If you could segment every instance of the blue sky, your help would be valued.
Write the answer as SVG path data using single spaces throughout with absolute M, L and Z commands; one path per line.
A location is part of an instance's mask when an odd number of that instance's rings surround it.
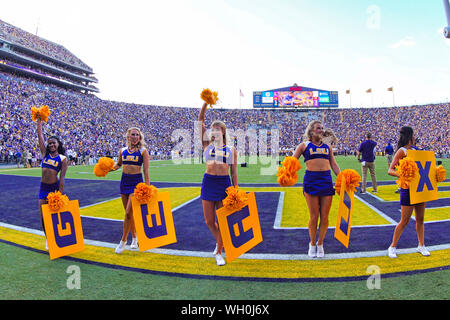
M 297 1 L 235 0 L 125 1 L 81 0 L 75 5 L 67 2 L 43 0 L 39 1 L 14 1 L 2 4 L 1 19 L 33 33 L 38 29 L 39 36 L 62 44 L 93 68 L 99 81 L 100 98 L 147 104 L 200 107 L 199 94 L 206 86 L 219 91 L 222 107 L 252 107 L 252 92 L 288 86 L 294 84 L 339 91 L 340 106 L 349 107 L 349 97 L 344 90 L 351 89 L 352 106 L 372 107 L 372 97 L 374 106 L 392 106 L 392 94 L 385 89 L 393 85 L 396 105 L 410 105 L 450 100 L 450 41 L 445 39 L 440 31 L 446 24 L 442 0 L 414 1 L 401 0 L 389 1 Z M 364 93 L 367 88 L 373 88 L 373 95 Z M 239 100 L 239 88 L 245 96 Z

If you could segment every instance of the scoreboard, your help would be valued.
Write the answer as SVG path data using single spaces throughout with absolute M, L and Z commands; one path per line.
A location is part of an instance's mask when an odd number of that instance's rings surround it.
M 338 107 L 338 92 L 298 86 L 291 86 L 293 87 L 288 87 L 263 91 L 259 91 L 253 92 L 253 108 L 262 108 L 266 107 L 271 108 L 309 108 Z

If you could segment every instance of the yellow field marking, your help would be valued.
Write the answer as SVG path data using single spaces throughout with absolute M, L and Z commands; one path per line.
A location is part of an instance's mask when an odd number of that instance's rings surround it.
M 309 210 L 303 193 L 302 188 L 294 188 L 285 193 L 283 213 L 281 224 L 282 227 L 302 227 L 307 228 L 310 216 L 309 215 Z M 377 225 L 381 225 L 390 224 L 390 222 L 385 219 L 376 212 L 363 203 L 355 197 L 352 221 L 352 226 Z M 336 194 L 333 198 L 329 216 L 329 225 L 332 226 L 336 223 L 338 214 L 339 196 Z
M 279 187 L 240 187 L 247 192 L 285 192 L 281 227 L 308 227 L 309 213 L 305 198 L 300 187 L 285 188 Z M 115 219 L 123 219 L 124 213 L 123 205 L 121 198 L 80 209 L 80 215 L 86 216 Z M 381 225 L 390 224 L 389 222 L 359 200 L 355 198 L 355 205 L 353 219 L 353 226 L 376 225 Z M 169 191 L 172 209 L 181 204 L 194 198 L 200 194 L 200 187 L 185 187 L 181 188 L 160 188 L 161 191 Z M 334 224 L 337 218 L 338 205 L 339 201 L 338 195 L 334 196 L 329 217 L 330 225 Z
M 80 209 L 80 214 L 83 216 L 97 217 L 101 218 L 118 219 L 124 219 L 125 211 L 121 199 L 119 198 L 97 204 L 84 208 Z M 158 188 L 159 192 L 168 191 L 170 197 L 171 203 L 171 207 L 174 208 L 200 195 L 200 187 L 184 187 L 180 188 Z
M 426 208 L 425 213 L 425 222 L 437 221 L 448 220 L 450 219 L 450 207 L 445 207 L 441 208 Z M 394 192 L 398 189 L 397 185 L 390 185 L 386 186 L 379 186 L 377 191 L 379 192 L 375 195 L 385 201 L 396 201 L 400 202 L 400 194 Z M 439 198 L 445 198 L 450 197 L 450 191 L 439 191 Z M 439 186 L 443 185 L 450 184 L 450 183 L 440 183 Z M 369 191 L 373 194 L 371 190 Z M 399 207 L 400 210 L 400 204 Z
M 378 186 L 377 191 L 379 191 L 375 194 L 373 193 L 372 188 L 367 189 L 368 192 L 375 195 L 385 201 L 400 201 L 400 193 L 396 193 L 394 192 L 398 189 L 398 185 L 385 185 L 383 186 Z M 440 191 L 439 194 L 439 198 L 449 198 L 450 196 L 450 191 Z M 442 186 L 446 183 L 439 183 L 438 186 Z
M 437 221 L 450 220 L 450 207 L 445 207 L 447 208 L 426 208 L 425 212 L 424 221 L 426 222 Z M 415 216 L 414 212 L 413 215 Z
M 417 253 L 402 254 L 396 259 L 392 259 L 386 256 L 377 257 L 327 260 L 268 260 L 238 259 L 222 267 L 217 266 L 214 258 L 205 258 L 167 255 L 154 253 L 133 251 L 125 251 L 121 254 L 115 254 L 113 248 L 98 247 L 86 244 L 86 250 L 70 256 L 75 258 L 126 267 L 164 272 L 211 276 L 245 277 L 258 278 L 285 278 L 290 279 L 313 278 L 331 278 L 369 276 L 366 271 L 368 266 L 375 265 L 379 267 L 382 274 L 419 270 L 448 266 L 450 262 L 450 249 L 433 251 L 429 257 L 424 257 Z M 24 246 L 44 251 L 45 237 L 21 231 L 0 227 L 0 238 Z

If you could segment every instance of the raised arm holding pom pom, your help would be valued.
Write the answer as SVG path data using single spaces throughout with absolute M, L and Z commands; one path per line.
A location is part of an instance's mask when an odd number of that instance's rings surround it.
M 202 91 L 201 95 L 200 95 L 202 100 L 206 102 L 205 103 L 211 106 L 211 107 L 217 103 L 218 99 L 218 93 L 214 91 L 212 91 L 208 88 Z
M 48 117 L 49 117 L 51 113 L 48 106 L 46 105 L 45 105 L 38 108 L 33 106 L 32 108 L 31 106 L 32 120 L 35 121 L 40 120 L 46 122 L 48 121 Z
M 211 131 L 208 137 L 205 125 L 205 114 L 208 104 L 217 102 L 217 95 L 212 94 L 214 100 L 203 99 L 204 91 L 201 98 L 205 101 L 200 111 L 198 119 L 199 132 L 206 164 L 206 171 L 203 177 L 201 191 L 201 196 L 203 208 L 203 212 L 206 225 L 216 241 L 216 246 L 214 253 L 217 265 L 224 265 L 225 261 L 222 256 L 223 244 L 216 220 L 216 210 L 220 208 L 224 205 L 223 201 L 227 196 L 227 188 L 233 186 L 237 188 L 228 189 L 233 195 L 237 195 L 241 199 L 240 195 L 237 190 L 238 183 L 237 168 L 237 152 L 235 148 L 226 144 L 229 142 L 227 135 L 226 126 L 224 122 L 215 120 L 211 125 Z M 235 202 L 234 200 L 230 202 L 231 198 L 224 202 L 228 205 Z
M 65 176 L 68 165 L 63 144 L 57 136 L 51 136 L 45 142 L 42 126 L 42 121 L 40 117 L 36 117 L 37 126 L 37 130 L 39 146 L 40 151 L 43 158 L 41 163 L 42 171 L 41 181 L 39 193 L 39 200 L 38 202 L 40 210 L 41 222 L 42 227 L 45 233 L 44 223 L 42 217 L 42 211 L 41 206 L 48 203 L 47 198 L 49 194 L 58 191 L 62 194 L 64 191 Z M 57 178 L 59 173 L 59 179 Z

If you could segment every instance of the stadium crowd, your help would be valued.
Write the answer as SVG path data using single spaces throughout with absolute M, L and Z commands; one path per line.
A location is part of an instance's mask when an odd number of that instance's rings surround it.
M 0 72 L 0 163 L 26 162 L 34 166 L 40 163 L 37 141 L 36 126 L 31 119 L 30 106 L 48 105 L 52 112 L 48 123 L 43 126 L 47 136 L 56 135 L 63 141 L 71 164 L 94 163 L 99 156 L 116 156 L 119 149 L 125 145 L 125 135 L 127 128 L 134 126 L 140 127 L 145 134 L 148 147 L 152 159 L 170 159 L 173 155 L 174 146 L 179 142 L 172 139 L 172 134 L 178 129 L 187 129 L 190 135 L 189 139 L 194 139 L 194 129 L 199 109 L 192 108 L 143 105 L 103 100 L 93 95 L 80 93 L 27 78 L 23 78 Z M 317 119 L 321 120 L 325 128 L 331 128 L 335 133 L 339 141 L 334 145 L 334 150 L 341 154 L 355 154 L 356 150 L 366 134 L 370 132 L 377 143 L 377 152 L 382 152 L 389 141 L 395 146 L 398 139 L 399 128 L 404 125 L 412 126 L 420 140 L 418 146 L 424 149 L 434 150 L 439 157 L 450 157 L 449 131 L 450 103 L 388 108 L 370 108 L 336 109 L 305 112 L 288 112 L 281 110 L 224 109 L 214 108 L 207 111 L 206 124 L 216 119 L 224 120 L 230 132 L 241 129 L 248 133 L 250 129 L 267 129 L 269 135 L 271 129 L 279 129 L 279 147 L 282 153 L 287 154 L 300 143 L 307 124 L 310 120 Z M 92 69 L 61 45 L 39 37 L 0 20 L 0 37 L 24 46 L 70 64 L 92 71 Z M 244 151 L 253 153 L 258 148 L 247 143 Z M 191 148 L 187 153 L 195 154 L 193 142 Z M 53 64 L 50 58 L 42 62 Z M 271 152 L 269 143 L 268 152 Z
M 86 95 L 54 86 L 0 72 L 0 161 L 8 163 L 27 162 L 35 166 L 40 163 L 37 141 L 36 124 L 31 121 L 30 106 L 48 105 L 52 113 L 44 127 L 46 137 L 57 135 L 63 142 L 71 164 L 93 164 L 100 156 L 116 156 L 119 150 L 126 142 L 125 135 L 127 128 L 134 126 L 140 127 L 144 131 L 148 149 L 153 159 L 171 159 L 173 147 L 179 142 L 172 140 L 172 133 L 177 129 L 188 129 L 193 140 L 195 122 L 198 116 L 199 108 L 172 107 L 134 104 L 103 100 L 93 95 Z M 354 154 L 366 133 L 370 132 L 378 143 L 376 151 L 382 152 L 389 141 L 395 146 L 399 136 L 398 132 L 401 126 L 406 125 L 412 126 L 420 139 L 418 146 L 424 149 L 434 150 L 438 157 L 450 157 L 449 132 L 450 103 L 429 105 L 388 108 L 371 108 L 337 109 L 308 112 L 295 112 L 243 109 L 225 109 L 213 108 L 208 110 L 206 120 L 207 125 L 215 119 L 222 119 L 230 129 L 247 131 L 250 127 L 265 128 L 278 128 L 280 132 L 280 149 L 285 151 L 294 148 L 301 140 L 307 124 L 312 119 L 320 119 L 326 128 L 331 128 L 339 140 L 335 145 L 335 151 L 341 154 Z M 192 143 L 191 155 L 194 152 Z

